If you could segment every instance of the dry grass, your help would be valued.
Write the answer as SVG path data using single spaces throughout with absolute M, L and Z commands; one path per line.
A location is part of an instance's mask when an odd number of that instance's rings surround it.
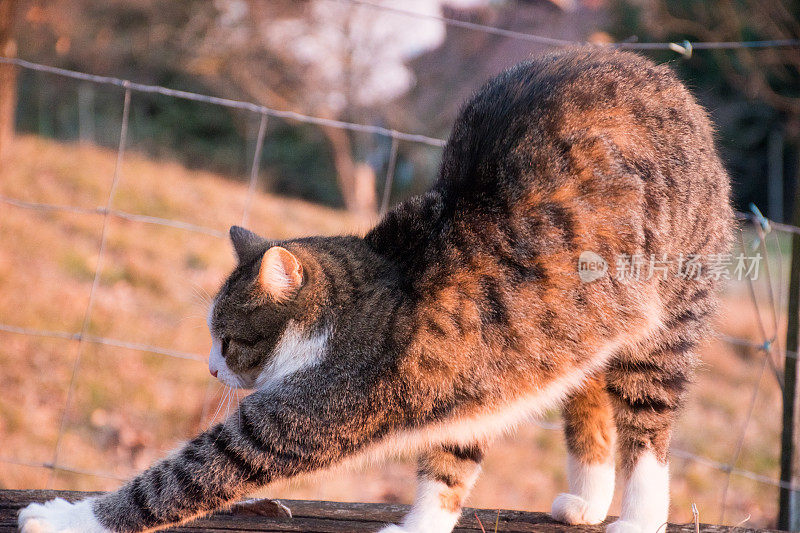
M 208 425 L 210 412 L 203 416 L 209 378 L 205 364 L 117 348 L 85 344 L 59 459 L 70 466 L 129 476 Z M 113 218 L 110 223 L 108 247 L 89 331 L 94 334 L 203 354 L 210 343 L 204 322 L 205 294 L 212 293 L 234 263 L 228 244 L 218 238 Z M 97 258 L 102 216 L 36 212 L 0 204 L 0 322 L 29 327 L 73 331 L 80 329 Z M 50 462 L 78 343 L 0 332 L 0 428 L 1 456 L 34 462 Z M 183 220 L 223 230 L 240 219 L 247 187 L 214 175 L 127 154 L 114 207 L 133 212 Z M 676 434 L 675 446 L 725 463 L 731 458 L 760 365 L 758 354 L 714 341 L 702 350 L 705 364 Z M 28 200 L 92 207 L 104 204 L 113 173 L 114 152 L 26 137 L 18 139 L 0 173 L 0 193 Z M 563 442 L 559 432 L 529 425 L 498 441 L 487 456 L 483 474 L 469 502 L 474 506 L 547 510 L 554 495 L 565 487 Z M 398 459 L 367 467 L 342 469 L 275 484 L 263 492 L 272 496 L 360 501 L 411 501 L 413 494 L 414 461 Z M 358 222 L 339 211 L 260 193 L 253 204 L 251 226 L 263 235 L 278 237 L 358 231 Z M 738 466 L 776 478 L 778 469 L 779 395 L 773 378 L 767 374 Z M 673 521 L 692 521 L 691 502 L 696 502 L 704 521 L 718 521 L 724 475 L 699 464 L 673 459 Z M 726 522 L 735 524 L 751 513 L 750 526 L 768 526 L 775 520 L 777 491 L 771 487 L 733 476 L 728 496 Z M 742 287 L 731 287 L 721 330 L 731 335 L 757 340 L 753 311 Z M 8 488 L 41 488 L 47 484 L 48 471 L 40 468 L 1 464 L 0 486 Z M 53 480 L 57 488 L 113 489 L 117 480 L 61 473 Z

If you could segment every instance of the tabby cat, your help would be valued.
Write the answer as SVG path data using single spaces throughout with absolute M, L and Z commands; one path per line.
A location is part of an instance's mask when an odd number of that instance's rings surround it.
M 607 527 L 612 533 L 657 533 L 667 521 L 669 433 L 696 361 L 695 351 L 715 306 L 715 278 L 682 276 L 677 266 L 662 274 L 642 266 L 628 272 L 626 257 L 675 261 L 724 253 L 729 245 L 732 222 L 728 178 L 715 151 L 709 119 L 670 69 L 630 53 L 589 47 L 551 53 L 512 68 L 489 82 L 462 109 L 445 148 L 438 181 L 429 192 L 399 204 L 364 236 L 313 237 L 274 242 L 234 226 L 230 234 L 239 263 L 216 296 L 208 321 L 212 337 L 210 371 L 227 385 L 254 389 L 233 417 L 205 432 L 116 491 L 74 504 L 59 500 L 27 506 L 18 517 L 22 531 L 139 532 L 182 522 L 220 507 L 272 481 L 331 466 L 350 457 L 394 451 L 419 453 L 419 495 L 402 525 L 386 525 L 384 532 L 450 532 L 479 473 L 483 452 L 493 438 L 532 416 L 563 402 L 568 459 L 569 491 L 554 499 L 552 517 L 570 524 L 597 524 L 605 519 L 614 490 L 616 453 L 625 487 L 620 518 Z M 589 280 L 578 267 L 587 252 L 595 263 Z

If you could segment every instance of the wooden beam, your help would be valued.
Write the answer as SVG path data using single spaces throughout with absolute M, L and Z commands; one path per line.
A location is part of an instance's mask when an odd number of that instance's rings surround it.
M 406 505 L 366 503 L 344 503 L 321 501 L 284 500 L 280 501 L 292 511 L 292 518 L 258 516 L 236 509 L 216 513 L 180 527 L 167 530 L 178 533 L 229 533 L 233 531 L 256 532 L 357 533 L 375 532 L 388 523 L 398 523 L 409 509 Z M 554 533 L 566 532 L 601 533 L 605 526 L 569 526 L 555 522 L 546 513 L 506 510 L 500 510 L 497 531 L 504 533 L 529 533 L 533 532 Z M 97 493 L 63 491 L 27 490 L 0 490 L 0 532 L 5 533 L 16 531 L 16 515 L 19 509 L 32 502 L 42 502 L 57 497 L 72 501 L 88 497 Z M 498 516 L 498 510 L 476 509 L 465 509 L 455 533 L 477 533 L 481 531 L 477 516 L 487 533 L 495 532 L 495 521 Z M 734 529 L 730 527 L 701 524 L 699 529 L 700 533 L 732 533 Z M 695 533 L 695 525 L 669 525 L 668 533 Z M 769 531 L 739 527 L 734 530 L 740 533 Z

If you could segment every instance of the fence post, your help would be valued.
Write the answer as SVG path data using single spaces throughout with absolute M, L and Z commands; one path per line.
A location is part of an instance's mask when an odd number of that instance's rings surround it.
M 793 483 L 795 452 L 795 426 L 797 395 L 797 368 L 798 358 L 786 356 L 784 360 L 784 381 L 781 442 L 780 478 L 783 483 Z M 792 238 L 789 292 L 787 322 L 786 351 L 798 353 L 798 338 L 800 331 L 800 235 L 793 233 Z M 780 487 L 778 528 L 783 530 L 800 531 L 800 493 L 785 486 Z M 800 184 L 796 184 L 792 224 L 800 224 Z
M 776 129 L 769 134 L 768 141 L 768 182 L 767 186 L 768 196 L 768 215 L 771 220 L 779 222 L 784 222 L 784 153 L 783 149 L 784 145 L 784 136 L 781 130 Z
M 78 85 L 78 122 L 79 140 L 81 143 L 94 144 L 95 140 L 95 115 L 94 111 L 95 105 L 95 86 L 87 81 Z
M 0 64 L 0 156 L 8 152 L 8 147 L 14 135 L 16 99 L 17 67 L 11 64 Z M 19 6 L 17 0 L 0 0 L 0 55 L 11 57 L 16 56 L 16 42 L 13 38 L 16 11 Z

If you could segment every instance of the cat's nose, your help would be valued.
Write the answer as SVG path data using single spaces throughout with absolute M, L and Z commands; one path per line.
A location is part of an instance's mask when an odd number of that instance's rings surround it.
M 215 378 L 216 378 L 218 374 L 218 370 L 213 370 L 209 369 L 211 375 Z

